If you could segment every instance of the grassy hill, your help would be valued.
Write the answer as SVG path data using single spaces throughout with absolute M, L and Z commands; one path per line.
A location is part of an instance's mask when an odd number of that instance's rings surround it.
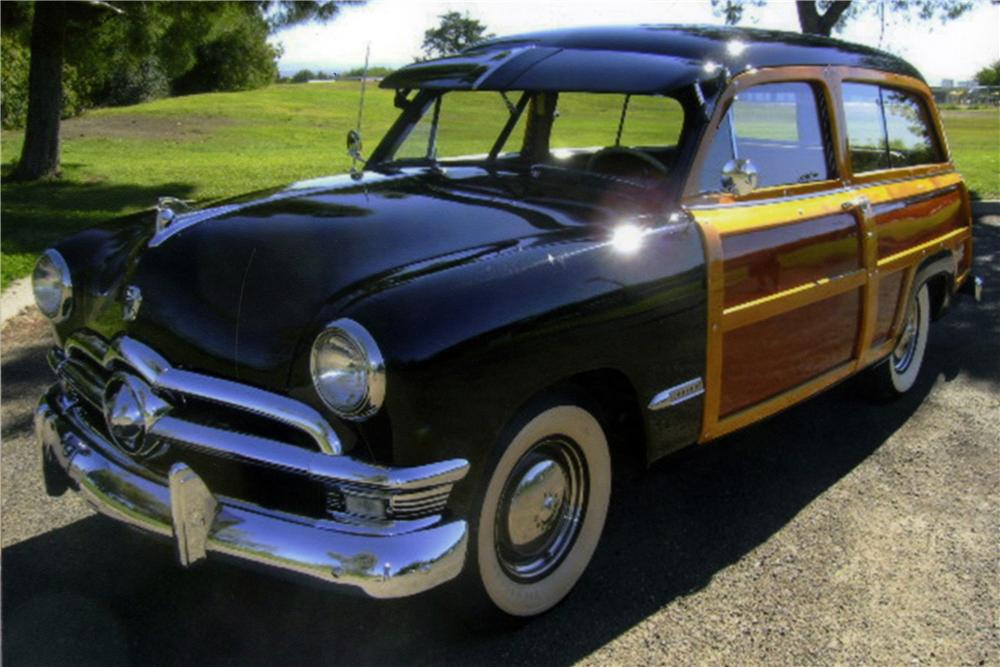
M 131 107 L 97 110 L 63 124 L 63 177 L 56 182 L 35 184 L 2 182 L 2 285 L 29 273 L 37 253 L 62 236 L 105 219 L 150 207 L 158 196 L 168 195 L 197 200 L 205 200 L 278 185 L 309 177 L 346 171 L 350 164 L 344 149 L 344 134 L 356 121 L 359 83 L 340 83 L 278 85 L 250 92 L 209 94 L 171 98 Z M 984 198 L 1000 197 L 1000 115 L 995 111 L 959 112 L 945 112 L 945 122 L 955 159 L 971 185 Z M 390 92 L 369 87 L 365 106 L 364 133 L 369 151 L 397 115 Z M 21 151 L 22 133 L 5 131 L 0 138 L 0 155 L 6 175 Z M 457 134 L 457 141 L 476 153 L 484 150 L 476 141 L 474 124 L 469 124 L 469 135 Z M 484 120 L 480 114 L 505 113 L 493 97 L 489 107 L 476 110 L 476 120 Z M 596 130 L 592 141 L 581 140 L 582 146 L 603 143 Z M 618 109 L 607 109 L 608 114 L 617 117 Z

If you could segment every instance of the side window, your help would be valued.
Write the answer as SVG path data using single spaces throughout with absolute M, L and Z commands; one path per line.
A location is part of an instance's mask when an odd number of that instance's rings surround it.
M 749 159 L 757 169 L 760 187 L 795 184 L 824 180 L 830 177 L 829 159 L 815 91 L 811 85 L 801 82 L 759 84 L 737 95 L 719 126 L 700 175 L 700 188 L 702 192 L 720 191 L 722 166 L 732 158 Z
M 854 173 L 934 163 L 941 160 L 923 104 L 912 94 L 904 91 L 880 87 L 872 84 L 843 83 L 843 97 L 852 169 Z
M 878 86 L 845 82 L 842 87 L 842 97 L 845 111 L 846 127 L 852 169 L 854 173 L 890 168 Z
M 883 88 L 881 92 L 888 139 L 890 167 L 897 167 L 936 163 L 941 161 L 923 105 L 913 94 L 898 90 Z

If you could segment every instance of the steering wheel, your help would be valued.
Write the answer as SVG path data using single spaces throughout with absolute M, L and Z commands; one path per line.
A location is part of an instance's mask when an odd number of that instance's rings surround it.
M 668 174 L 668 168 L 661 162 L 648 154 L 636 149 L 618 146 L 602 148 L 589 158 L 586 167 L 587 171 L 606 173 L 625 176 L 638 176 L 645 179 Z

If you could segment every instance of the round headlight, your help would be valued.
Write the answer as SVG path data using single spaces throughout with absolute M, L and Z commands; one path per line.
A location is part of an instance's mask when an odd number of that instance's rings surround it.
M 361 325 L 351 319 L 340 319 L 331 323 L 327 329 L 318 335 L 312 347 L 310 368 L 314 385 L 323 402 L 339 416 L 348 420 L 361 421 L 375 414 L 381 406 L 385 393 L 385 371 L 383 358 L 373 338 Z
M 56 322 L 63 320 L 68 317 L 72 309 L 72 282 L 68 266 L 61 254 L 50 248 L 42 254 L 37 261 L 32 276 L 32 282 L 35 301 L 40 311 L 46 316 Z

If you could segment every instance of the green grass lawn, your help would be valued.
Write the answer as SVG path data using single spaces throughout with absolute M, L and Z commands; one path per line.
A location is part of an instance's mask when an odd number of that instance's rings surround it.
M 2 249 L 2 285 L 28 274 L 38 253 L 61 236 L 108 218 L 151 207 L 157 197 L 167 195 L 202 201 L 348 170 L 349 162 L 344 146 L 344 135 L 357 119 L 358 83 L 320 84 L 278 85 L 251 92 L 210 94 L 171 98 L 131 107 L 97 110 L 63 123 L 62 178 L 50 183 L 26 184 L 2 181 Z M 1000 198 L 998 175 L 1000 154 L 1000 115 L 994 111 L 946 111 L 944 116 L 952 151 L 971 188 L 984 198 Z M 493 137 L 506 112 L 500 96 L 475 94 L 468 105 L 470 124 L 450 124 L 440 144 L 456 154 L 488 152 L 485 137 Z M 614 129 L 620 109 L 585 108 L 593 99 L 566 103 L 554 133 L 554 141 L 569 131 L 578 146 L 608 144 L 608 121 Z M 365 108 L 364 133 L 369 152 L 397 114 L 391 92 L 369 87 Z M 4 131 L 0 137 L 0 158 L 5 176 L 21 150 L 22 132 Z M 643 144 L 651 135 L 643 121 L 626 127 L 625 140 Z M 635 118 L 654 118 L 653 110 L 633 100 Z M 676 134 L 679 117 L 677 110 L 668 109 L 668 133 Z M 589 124 L 569 129 L 574 116 Z

